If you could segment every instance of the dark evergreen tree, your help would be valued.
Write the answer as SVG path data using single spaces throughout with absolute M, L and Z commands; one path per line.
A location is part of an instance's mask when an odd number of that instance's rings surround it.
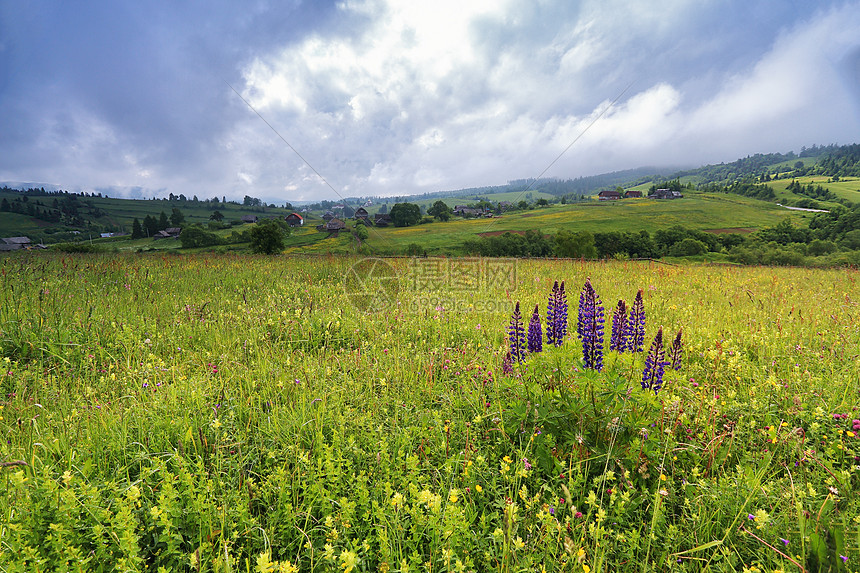
M 172 210 L 172 213 L 170 217 L 170 221 L 174 227 L 179 227 L 185 222 L 185 218 L 180 209 L 174 207 Z
M 134 218 L 132 226 L 132 230 L 131 239 L 139 239 L 144 237 L 144 231 L 139 220 L 136 218 Z
M 146 215 L 143 221 L 142 225 L 145 232 L 148 237 L 154 236 L 158 231 L 158 220 L 154 217 L 150 215 Z

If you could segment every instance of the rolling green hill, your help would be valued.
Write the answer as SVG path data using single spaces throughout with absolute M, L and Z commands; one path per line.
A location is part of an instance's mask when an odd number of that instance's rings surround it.
M 656 169 L 639 169 L 574 180 L 513 181 L 506 185 L 400 198 L 377 199 L 369 211 L 374 215 L 385 203 L 390 208 L 397 200 L 414 202 L 426 209 L 440 198 L 450 206 L 476 203 L 479 199 L 529 203 L 529 209 L 508 212 L 491 219 L 453 219 L 402 228 L 372 228 L 363 248 L 366 252 L 399 253 L 414 245 L 429 253 L 454 253 L 466 241 L 510 232 L 521 234 L 530 230 L 550 236 L 562 231 L 590 233 L 656 231 L 679 225 L 692 230 L 722 233 L 736 231 L 747 233 L 787 221 L 805 229 L 815 214 L 788 209 L 776 203 L 838 210 L 860 201 L 860 178 L 852 175 L 859 146 L 829 147 L 806 149 L 799 154 L 759 154 L 728 163 L 679 172 L 664 179 Z M 201 201 L 178 198 L 151 200 L 110 198 L 95 195 L 0 188 L 0 237 L 26 235 L 34 242 L 92 241 L 117 250 L 172 250 L 180 247 L 180 241 L 122 237 L 97 238 L 101 232 L 131 233 L 133 221 L 181 215 L 182 225 L 203 224 L 223 239 L 222 249 L 247 251 L 247 237 L 235 234 L 251 227 L 240 220 L 246 215 L 282 218 L 294 209 L 267 206 L 255 199 L 243 204 L 212 199 Z M 347 230 L 336 237 L 315 229 L 324 210 L 333 207 L 333 202 L 321 202 L 305 216 L 305 227 L 295 230 L 287 240 L 287 253 L 354 252 L 360 245 L 351 233 L 353 222 L 347 219 Z M 604 202 L 582 197 L 615 184 L 647 193 L 652 186 L 664 184 L 672 178 L 689 187 L 681 200 L 628 199 Z M 792 192 L 792 180 L 802 185 L 821 186 L 831 193 L 822 198 Z M 576 198 L 576 203 L 558 204 L 561 196 Z M 209 225 L 217 211 L 222 217 L 221 225 Z M 534 207 L 540 198 L 552 203 L 546 207 Z M 360 206 L 358 199 L 348 201 L 351 210 Z

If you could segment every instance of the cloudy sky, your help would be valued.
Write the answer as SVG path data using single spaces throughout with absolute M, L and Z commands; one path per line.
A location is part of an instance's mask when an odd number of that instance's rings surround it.
M 292 0 L 235 2 L 231 0 L 86 2 L 0 0 L 0 181 L 49 183 L 68 189 L 161 196 L 169 193 L 237 198 L 249 195 L 273 202 L 371 195 L 399 195 L 495 184 L 536 175 L 570 178 L 647 165 L 694 165 L 732 160 L 756 152 L 799 151 L 802 145 L 860 142 L 860 1 L 756 0 L 348 0 L 333 2 Z

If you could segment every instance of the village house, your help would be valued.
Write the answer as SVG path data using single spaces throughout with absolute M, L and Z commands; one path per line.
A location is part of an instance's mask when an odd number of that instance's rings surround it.
M 683 198 L 683 195 L 678 191 L 674 191 L 667 189 L 656 189 L 654 192 L 650 193 L 648 197 L 654 199 L 672 199 Z
M 629 190 L 625 193 L 626 198 L 641 198 L 642 196 L 642 192 L 638 190 Z
M 298 227 L 303 226 L 304 220 L 302 216 L 294 212 L 295 213 L 291 213 L 285 217 L 285 220 L 290 227 Z
M 170 227 L 156 233 L 152 238 L 157 239 L 169 238 L 178 239 L 181 233 L 181 227 Z
M 328 210 L 323 214 L 322 219 L 327 222 L 335 218 L 335 214 L 330 210 Z
M 28 237 L 21 236 L 17 237 L 1 238 L 0 251 L 8 251 L 26 249 L 31 246 L 31 241 Z
M 325 223 L 317 226 L 317 230 L 332 233 L 336 235 L 341 231 L 345 229 L 346 227 L 345 223 L 341 220 L 337 218 L 333 218 Z
M 241 218 L 242 223 L 255 223 L 258 221 L 258 217 L 255 215 L 242 215 Z
M 620 192 L 616 190 L 607 190 L 601 191 L 598 195 L 599 201 L 615 200 L 619 200 L 622 198 Z
M 383 214 L 378 212 L 375 216 L 374 224 L 379 227 L 385 227 L 392 223 L 390 215 L 386 213 Z
M 457 205 L 452 212 L 455 215 L 466 217 L 479 217 L 484 216 L 485 212 L 483 209 L 465 207 L 467 206 Z
M 357 221 L 361 221 L 369 225 L 370 223 L 370 216 L 367 210 L 363 207 L 359 207 L 355 212 L 354 217 Z

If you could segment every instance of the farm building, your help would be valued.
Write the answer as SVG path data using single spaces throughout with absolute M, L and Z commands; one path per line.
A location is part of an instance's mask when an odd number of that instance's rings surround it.
M 258 219 L 259 218 L 255 215 L 243 215 L 240 220 L 244 223 L 256 223 Z
M 333 218 L 325 223 L 317 226 L 317 230 L 336 234 L 345 229 L 346 227 L 345 223 L 341 220 L 337 218 Z
M 354 217 L 357 221 L 360 220 L 369 225 L 370 220 L 370 216 L 367 210 L 363 207 L 359 207 L 355 212 Z
M 383 227 L 387 226 L 392 223 L 390 215 L 386 213 L 384 214 L 379 213 L 375 215 L 375 219 L 374 223 L 376 226 Z
M 178 239 L 181 233 L 181 227 L 170 227 L 156 233 L 152 238 L 155 239 L 171 238 Z
M 330 210 L 328 210 L 323 214 L 322 219 L 327 222 L 335 218 L 335 214 Z
M 641 198 L 642 196 L 642 192 L 638 190 L 630 190 L 625 193 L 626 198 Z
M 304 220 L 302 216 L 296 213 L 291 213 L 285 217 L 285 220 L 290 227 L 296 227 L 303 226 Z
M 652 193 L 650 193 L 648 197 L 654 199 L 672 199 L 683 198 L 683 195 L 678 191 L 673 191 L 669 189 L 657 189 Z
M 21 236 L 17 237 L 1 238 L 0 251 L 9 251 L 29 248 L 31 245 L 31 241 L 28 237 Z
M 615 200 L 619 200 L 622 198 L 620 192 L 616 190 L 607 190 L 601 191 L 598 195 L 599 201 Z

